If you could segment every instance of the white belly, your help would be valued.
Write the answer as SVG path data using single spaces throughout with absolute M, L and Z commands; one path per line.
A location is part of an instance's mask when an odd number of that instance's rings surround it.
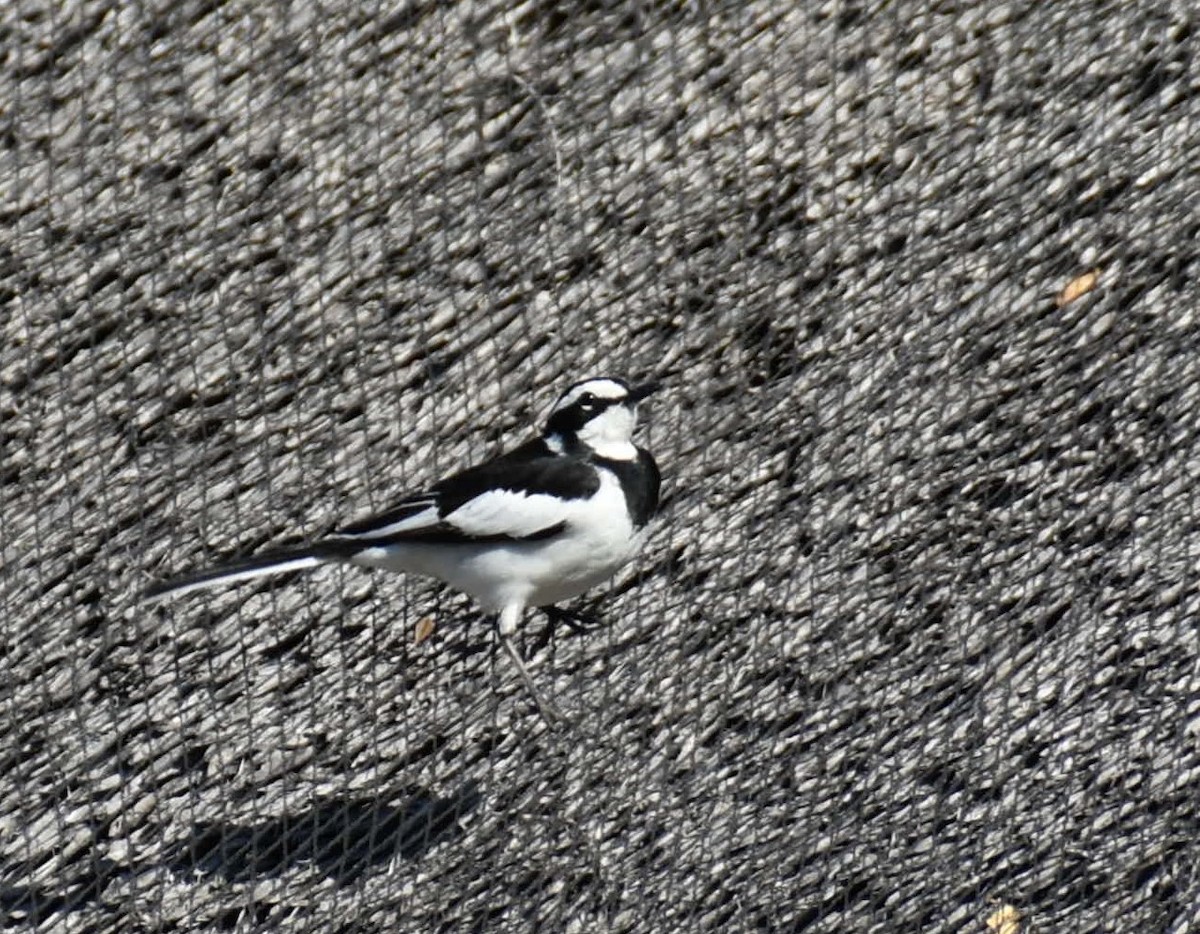
M 640 536 L 635 534 L 618 480 L 609 471 L 601 471 L 601 488 L 591 499 L 565 502 L 562 516 L 566 524 L 562 532 L 547 540 L 473 545 L 399 545 L 367 550 L 356 556 L 353 563 L 436 578 L 475 598 L 487 611 L 498 611 L 510 605 L 543 606 L 569 600 L 604 582 L 632 557 L 640 544 Z

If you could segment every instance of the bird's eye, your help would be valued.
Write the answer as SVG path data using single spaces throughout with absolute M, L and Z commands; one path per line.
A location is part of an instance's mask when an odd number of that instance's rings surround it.
M 579 404 L 586 408 L 592 407 L 596 404 L 596 399 L 594 395 L 590 393 L 584 393 L 579 399 Z

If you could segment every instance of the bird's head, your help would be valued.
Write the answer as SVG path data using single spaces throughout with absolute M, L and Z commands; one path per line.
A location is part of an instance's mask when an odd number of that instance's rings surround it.
M 602 457 L 618 460 L 632 460 L 638 456 L 631 440 L 636 423 L 636 404 L 659 388 L 653 383 L 632 387 L 619 378 L 592 378 L 577 383 L 565 392 L 552 409 L 545 426 L 543 436 L 549 446 L 561 450 L 580 443 Z

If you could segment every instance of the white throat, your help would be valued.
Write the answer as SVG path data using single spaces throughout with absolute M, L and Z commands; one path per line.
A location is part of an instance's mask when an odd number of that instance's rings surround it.
M 614 405 L 584 425 L 577 433 L 578 440 L 602 458 L 624 461 L 635 460 L 639 454 L 631 440 L 635 424 L 635 415 L 631 408 L 623 405 Z
M 636 447 L 632 442 L 625 442 L 588 443 L 588 447 L 598 456 L 607 460 L 622 461 L 635 461 L 639 453 Z

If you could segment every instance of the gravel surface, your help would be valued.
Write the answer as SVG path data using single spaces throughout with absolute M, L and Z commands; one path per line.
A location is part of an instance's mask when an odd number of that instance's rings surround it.
M 1200 90 L 1195 5 L 1181 2 L 557 2 L 263 3 L 252 0 L 15 0 L 0 9 L 0 922 L 39 931 L 445 931 L 1188 932 L 1200 913 L 1199 382 Z M 417 580 L 337 570 L 140 606 L 135 595 L 157 576 L 327 530 L 528 434 L 567 383 L 605 373 L 666 379 L 641 433 L 664 467 L 666 504 L 642 560 L 587 602 L 608 625 L 583 637 L 531 615 L 523 635 L 536 678 L 574 718 L 568 732 L 546 728 L 470 602 Z

